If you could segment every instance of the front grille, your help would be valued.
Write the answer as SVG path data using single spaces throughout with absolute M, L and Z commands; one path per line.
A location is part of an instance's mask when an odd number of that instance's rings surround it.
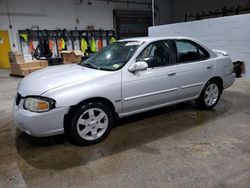
M 19 105 L 20 102 L 22 97 L 21 96 L 18 92 L 17 94 L 16 99 L 16 105 Z

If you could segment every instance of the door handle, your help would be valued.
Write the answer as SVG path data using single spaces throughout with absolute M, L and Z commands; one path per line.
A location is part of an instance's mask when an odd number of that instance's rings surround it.
M 168 76 L 175 76 L 176 74 L 176 72 L 170 72 L 169 71 Z
M 207 66 L 206 65 L 206 69 L 208 69 L 208 70 L 213 68 L 213 66 L 211 65 Z

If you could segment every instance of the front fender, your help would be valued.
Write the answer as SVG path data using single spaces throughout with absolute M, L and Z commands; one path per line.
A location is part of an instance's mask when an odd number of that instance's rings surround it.
M 118 73 L 117 75 L 112 74 L 112 78 L 109 76 L 104 78 L 100 78 L 100 80 L 93 80 L 90 82 L 85 83 L 81 83 L 81 82 L 76 84 L 64 86 L 62 87 L 53 89 L 47 92 L 42 95 L 53 99 L 56 100 L 56 107 L 67 107 L 76 105 L 83 101 L 87 99 L 99 97 L 107 99 L 112 102 L 116 110 L 119 114 L 122 110 L 121 91 L 121 78 Z

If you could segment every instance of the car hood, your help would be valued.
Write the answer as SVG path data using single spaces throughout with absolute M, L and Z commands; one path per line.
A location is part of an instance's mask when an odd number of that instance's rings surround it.
M 86 82 L 99 77 L 109 74 L 113 73 L 112 72 L 99 70 L 83 67 L 79 65 L 75 64 L 70 64 L 72 65 L 61 65 L 50 67 L 48 67 L 30 74 L 23 79 L 19 85 L 18 91 L 22 96 L 33 95 L 41 95 L 49 90 L 77 82 Z

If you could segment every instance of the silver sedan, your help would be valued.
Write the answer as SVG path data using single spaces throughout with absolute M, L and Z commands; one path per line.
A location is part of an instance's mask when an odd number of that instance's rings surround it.
M 200 42 L 189 38 L 183 37 L 153 38 L 148 37 L 128 39 L 119 41 L 106 47 L 82 63 L 69 65 L 65 65 L 50 67 L 37 71 L 29 75 L 22 80 L 18 87 L 17 94 L 14 106 L 14 111 L 17 127 L 29 134 L 34 136 L 41 137 L 55 135 L 65 133 L 73 143 L 80 145 L 86 145 L 98 143 L 108 136 L 117 118 L 126 116 L 186 101 L 191 100 L 195 100 L 198 107 L 202 109 L 211 110 L 218 102 L 223 90 L 232 85 L 235 79 L 232 62 L 227 52 L 210 49 Z

